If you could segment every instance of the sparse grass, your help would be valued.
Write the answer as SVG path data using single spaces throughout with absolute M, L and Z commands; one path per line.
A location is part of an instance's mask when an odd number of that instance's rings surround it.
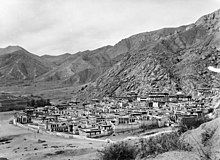
M 140 142 L 140 147 L 132 146 L 129 145 L 125 142 L 113 143 L 103 149 L 98 151 L 98 154 L 101 160 L 128 160 L 135 159 L 137 155 L 141 158 L 145 158 L 154 157 L 159 154 L 165 153 L 165 152 L 177 150 L 184 151 L 191 151 L 192 147 L 181 138 L 180 139 L 180 134 L 176 132 L 172 132 L 174 133 L 169 133 L 158 135 L 160 136 L 151 137 L 148 139 L 141 139 Z
M 202 160 L 211 160 L 211 154 L 210 150 L 207 150 L 204 148 L 203 147 L 196 139 L 193 135 L 194 134 L 190 134 L 195 142 L 196 142 L 198 146 L 194 147 L 198 150 L 199 156 L 200 156 Z
M 206 131 L 202 133 L 202 140 L 201 140 L 203 145 L 206 146 L 207 146 L 207 145 L 209 141 L 213 136 L 217 128 L 216 128 L 212 130 L 209 130 L 211 129 L 205 130 Z
M 135 147 L 129 145 L 125 142 L 122 141 L 122 142 L 115 143 L 111 144 L 110 145 L 105 147 L 104 149 L 100 150 L 98 150 L 98 155 L 101 160 L 131 160 L 135 159 L 137 152 L 136 148 L 133 148 Z
M 209 160 L 213 159 L 211 157 L 212 153 L 210 149 L 212 148 L 212 143 L 211 145 L 210 141 L 215 133 L 217 129 L 217 127 L 213 129 L 209 129 L 205 130 L 206 131 L 201 134 L 202 135 L 201 142 L 202 144 L 199 143 L 195 137 L 191 134 L 191 135 L 193 139 L 197 144 L 198 145 L 197 149 L 201 158 L 205 160 Z M 204 127 L 203 128 L 204 130 Z
M 141 139 L 140 144 L 141 142 L 141 146 L 140 151 L 141 157 L 153 157 L 159 154 L 165 153 L 165 152 L 177 150 L 186 151 L 190 151 L 192 150 L 192 146 L 184 141 L 184 140 L 180 138 L 180 134 L 176 132 L 172 132 L 174 133 L 169 133 L 163 134 L 159 136 L 151 137 L 148 139 Z

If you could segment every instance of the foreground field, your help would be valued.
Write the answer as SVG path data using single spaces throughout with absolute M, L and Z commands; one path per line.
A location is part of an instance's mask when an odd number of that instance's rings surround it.
M 49 159 L 58 160 L 79 160 L 77 159 L 84 160 L 91 160 L 98 159 L 96 153 L 97 149 L 102 147 L 106 143 L 102 142 L 85 140 L 71 139 L 67 139 L 34 133 L 30 131 L 22 129 L 23 128 L 16 127 L 8 123 L 13 113 L 6 112 L 6 113 L 2 112 L 0 115 L 0 158 L 2 157 L 6 158 L 10 160 L 16 160 L 20 159 L 25 160 L 45 160 Z

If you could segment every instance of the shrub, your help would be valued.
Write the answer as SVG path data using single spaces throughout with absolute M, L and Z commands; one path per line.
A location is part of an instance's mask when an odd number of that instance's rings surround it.
M 125 142 L 121 141 L 123 142 L 113 143 L 101 150 L 98 150 L 98 156 L 99 156 L 101 160 L 131 160 L 135 159 L 136 155 L 137 155 L 137 151 L 136 148 L 129 145 Z
M 141 129 L 146 130 L 158 128 L 158 125 L 148 125 L 142 124 L 140 127 Z
M 149 157 L 153 156 L 153 157 L 159 154 L 164 153 L 169 151 L 180 150 L 187 151 L 191 151 L 192 149 L 192 147 L 187 143 L 183 141 L 184 140 L 180 138 L 180 134 L 176 132 L 172 132 L 174 133 L 165 134 L 159 135 L 161 136 L 149 137 L 151 138 L 144 140 L 143 138 L 141 141 L 140 154 L 142 158 L 145 157 Z
M 202 135 L 202 139 L 201 140 L 203 145 L 206 146 L 211 138 L 212 138 L 217 128 L 212 130 L 208 129 L 210 130 L 204 130 L 206 131 L 201 134 Z
M 180 125 L 177 131 L 180 136 L 182 134 L 189 130 L 187 127 L 188 126 Z
M 38 139 L 38 143 L 43 143 L 47 141 L 44 140 Z

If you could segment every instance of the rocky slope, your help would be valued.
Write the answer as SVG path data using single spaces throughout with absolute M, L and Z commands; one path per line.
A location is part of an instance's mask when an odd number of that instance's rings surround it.
M 78 91 L 78 98 L 84 100 L 86 96 L 90 98 L 95 97 L 99 97 L 117 95 L 122 95 L 128 91 L 134 90 L 142 95 L 152 89 L 157 88 L 163 91 L 167 91 L 172 93 L 181 90 L 189 94 L 193 94 L 195 89 L 199 87 L 216 86 L 219 82 L 219 77 L 215 73 L 211 73 L 207 68 L 209 66 L 214 66 L 218 68 L 220 52 L 220 9 L 208 15 L 202 16 L 199 20 L 192 24 L 175 28 L 167 28 L 155 31 L 138 34 L 123 40 L 129 48 L 127 52 L 120 61 L 97 79 L 97 81 Z
M 33 79 L 47 72 L 51 69 L 51 65 L 40 58 L 40 57 L 30 53 L 24 49 L 18 46 L 7 46 L 9 47 L 0 49 L 0 80 L 24 80 Z
M 8 46 L 10 47 L 0 49 L 0 81 L 7 79 L 8 80 L 34 80 L 38 82 L 51 81 L 61 81 L 62 83 L 71 85 L 78 84 L 83 84 L 94 81 L 102 74 L 108 69 L 118 62 L 124 56 L 120 56 L 127 52 L 127 46 L 124 46 L 124 42 L 120 42 L 120 45 L 113 46 L 107 46 L 90 51 L 79 52 L 75 54 L 64 54 L 59 56 L 55 56 L 45 55 L 40 57 L 36 55 L 30 53 L 24 49 L 18 46 Z
M 45 81 L 60 80 L 64 82 L 62 83 L 75 84 L 84 84 L 90 82 L 95 81 L 97 77 L 98 77 L 120 60 L 120 56 L 112 56 L 110 53 L 112 52 L 112 48 L 111 46 L 107 46 L 91 51 L 87 51 L 81 52 L 71 55 L 64 56 L 64 58 L 58 58 L 57 61 L 54 57 L 53 61 L 50 57 L 50 61 L 57 64 L 58 66 L 54 68 L 54 69 L 43 75 L 36 80 L 40 81 Z
M 187 131 L 183 136 L 183 139 L 193 147 L 191 152 L 181 151 L 175 151 L 167 152 L 163 154 L 161 154 L 154 158 L 141 158 L 143 159 L 138 158 L 135 160 L 181 160 L 185 159 L 190 160 L 208 160 L 206 159 L 214 160 L 218 160 L 220 157 L 219 149 L 220 147 L 220 138 L 219 140 L 220 134 L 220 130 L 219 126 L 220 122 L 220 118 L 217 118 L 209 122 L 202 124 L 199 128 Z

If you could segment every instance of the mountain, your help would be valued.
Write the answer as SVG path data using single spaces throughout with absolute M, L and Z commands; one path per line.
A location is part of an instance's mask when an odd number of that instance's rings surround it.
M 141 96 L 155 88 L 161 91 L 166 91 L 172 93 L 174 93 L 180 90 L 188 94 L 194 94 L 195 89 L 201 87 L 206 87 L 219 86 L 219 75 L 211 72 L 206 68 L 210 66 L 220 67 L 218 65 L 220 61 L 219 57 L 220 55 L 220 10 L 218 10 L 202 17 L 194 23 L 189 25 L 183 26 L 176 28 L 166 28 L 150 32 L 141 33 L 130 37 L 121 41 L 113 47 L 120 46 L 123 42 L 126 54 L 124 54 L 120 61 L 96 79 L 96 81 L 79 90 L 75 98 L 82 100 L 88 98 L 108 96 L 120 96 L 129 91 L 137 91 Z M 120 55 L 120 53 L 115 52 L 111 55 Z
M 40 57 L 36 55 L 30 53 L 21 47 L 17 46 L 8 46 L 10 47 L 0 49 L 0 75 L 1 75 L 0 79 L 21 80 L 34 80 L 38 82 L 51 81 L 60 81 L 65 84 L 73 85 L 78 84 L 83 84 L 94 81 L 107 70 L 110 68 L 120 60 L 124 56 L 120 56 L 124 54 L 128 51 L 128 46 L 123 41 L 118 43 L 120 45 L 102 47 L 92 51 L 88 50 L 83 52 L 79 52 L 74 54 L 69 54 L 69 53 L 56 56 L 45 55 Z
M 117 62 L 121 60 L 121 54 L 125 54 L 127 51 L 127 46 L 119 45 L 114 47 L 110 46 L 106 46 L 92 51 L 88 50 L 83 52 L 79 52 L 75 54 L 69 55 L 64 55 L 54 58 L 56 57 L 50 57 L 49 60 L 54 63 L 58 65 L 57 67 L 45 74 L 36 79 L 39 81 L 49 81 L 60 80 L 64 82 L 62 83 L 73 84 L 83 84 L 94 81 L 107 70 L 117 63 Z M 47 59 L 48 61 L 48 57 L 47 55 Z
M 148 33 L 148 32 L 130 37 L 129 39 L 124 39 L 119 42 L 113 46 L 108 46 L 102 47 L 92 51 L 88 50 L 83 52 L 79 52 L 75 54 L 70 55 L 52 56 L 44 56 L 42 57 L 58 65 L 57 67 L 45 74 L 37 78 L 38 81 L 49 81 L 60 80 L 64 83 L 71 84 L 83 84 L 93 82 L 111 68 L 121 61 L 123 61 L 129 53 L 137 50 L 143 46 L 147 47 L 151 47 L 158 39 L 168 35 L 175 29 L 170 28 L 165 30 L 152 32 Z M 179 27 L 179 30 L 183 29 L 185 27 Z M 142 40 L 145 39 L 145 41 Z
M 64 53 L 66 54 L 57 55 L 59 56 L 45 55 L 41 56 L 43 59 L 53 64 L 55 65 L 53 66 L 58 66 L 62 64 L 64 62 L 69 58 L 71 57 L 71 54 L 69 53 Z
M 188 25 L 184 25 L 176 28 L 165 28 L 155 31 L 140 33 L 124 39 L 113 46 L 106 46 L 93 50 L 88 50 L 72 54 L 65 54 L 58 56 L 48 56 L 50 55 L 38 56 L 33 54 L 18 46 L 11 46 L 0 49 L 0 80 L 33 80 L 38 83 L 49 82 L 55 82 L 59 81 L 61 83 L 53 83 L 58 85 L 63 84 L 71 86 L 82 86 L 78 91 L 74 91 L 74 96 L 80 100 L 109 96 L 121 96 L 130 91 L 137 91 L 140 95 L 144 95 L 145 93 L 155 89 L 168 92 L 172 94 L 180 90 L 185 93 L 194 95 L 196 88 L 219 86 L 220 82 L 220 77 L 218 74 L 211 72 L 207 69 L 208 66 L 219 67 L 220 45 L 220 9 L 210 14 L 201 17 L 194 23 Z
M 24 50 L 22 47 L 18 46 L 9 46 L 5 48 L 0 48 L 0 55 L 2 55 L 12 53 L 16 51 L 23 50 Z
M 51 69 L 51 65 L 50 64 L 46 62 L 38 56 L 30 53 L 21 47 L 17 46 L 8 46 L 8 47 L 0 49 L 0 80 L 28 80 L 33 79 L 47 72 Z

